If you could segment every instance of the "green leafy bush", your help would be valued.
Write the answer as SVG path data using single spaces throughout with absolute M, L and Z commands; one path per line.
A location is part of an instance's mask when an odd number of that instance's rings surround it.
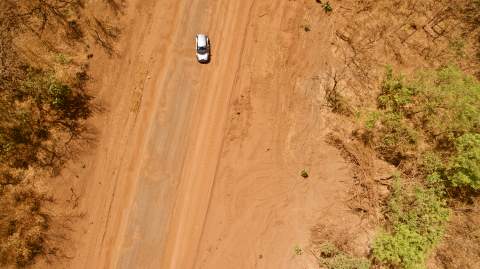
M 457 68 L 452 66 L 439 69 L 419 72 L 411 79 L 407 79 L 388 68 L 377 101 L 377 111 L 371 112 L 365 123 L 369 136 L 369 141 L 382 158 L 395 165 L 399 165 L 403 160 L 407 160 L 432 182 L 443 183 L 449 186 L 465 188 L 480 189 L 479 170 L 478 141 L 475 137 L 480 133 L 480 83 L 474 78 L 464 73 Z
M 409 269 L 412 268 L 424 268 L 425 254 L 428 250 L 429 244 L 426 240 L 426 238 L 419 234 L 414 230 L 410 229 L 404 225 L 401 225 L 396 228 L 395 234 L 381 233 L 376 239 L 374 246 L 374 254 L 376 258 L 382 262 Z
M 480 134 L 465 134 L 455 140 L 455 146 L 456 152 L 449 162 L 447 170 L 447 177 L 450 183 L 454 186 L 467 186 L 476 190 L 480 189 Z
M 388 112 L 373 112 L 368 114 L 365 120 L 365 125 L 366 129 L 369 134 L 368 141 L 381 156 L 385 160 L 397 166 L 402 160 L 406 159 L 416 151 L 418 146 L 418 139 L 419 135 L 417 131 L 404 119 L 400 113 L 390 111 Z
M 427 174 L 430 175 L 437 172 L 441 171 L 444 167 L 443 161 L 442 160 L 442 156 L 441 156 L 437 153 L 433 151 L 428 151 L 423 153 L 422 159 L 421 163 L 422 167 L 421 169 Z
M 68 85 L 58 80 L 52 72 L 45 71 L 45 70 L 30 68 L 25 79 L 24 80 L 21 85 L 20 90 L 17 96 L 20 101 L 27 102 L 30 100 L 34 101 L 38 109 L 43 110 L 58 110 L 65 109 L 69 99 L 74 97 L 73 92 Z
M 387 161 L 396 165 L 402 160 L 408 157 L 411 153 L 417 149 L 417 139 L 418 133 L 406 123 L 399 114 L 391 112 L 383 114 L 380 118 L 380 125 L 377 129 L 379 135 L 375 147 Z
M 412 83 L 417 90 L 417 93 L 414 98 L 413 106 L 409 107 L 408 112 L 414 123 L 426 133 L 438 147 L 441 142 L 453 142 L 453 139 L 469 132 L 480 132 L 480 83 L 474 78 L 465 74 L 455 67 L 447 67 L 436 71 L 424 72 Z
M 405 268 L 424 268 L 424 262 L 430 250 L 441 240 L 449 214 L 446 203 L 435 191 L 435 189 L 426 189 L 418 187 L 413 189 L 409 189 L 403 186 L 400 179 L 397 178 L 394 185 L 392 195 L 389 201 L 386 215 L 390 225 L 389 232 L 382 232 L 376 238 L 373 247 L 373 255 L 379 262 L 393 266 Z
M 465 74 L 455 67 L 446 67 L 439 70 L 421 72 L 412 79 L 408 81 L 400 75 L 395 75 L 389 67 L 387 71 L 381 93 L 378 98 L 378 108 L 386 113 L 396 113 L 399 117 L 404 118 L 417 129 L 425 134 L 435 146 L 453 146 L 452 142 L 457 137 L 469 132 L 480 132 L 480 83 L 474 78 Z
M 405 83 L 405 78 L 402 76 L 394 73 L 391 67 L 387 67 L 386 75 L 381 88 L 381 92 L 377 99 L 378 107 L 380 109 L 389 112 L 404 113 L 407 108 L 407 105 L 413 102 L 413 97 L 416 93 L 416 89 L 414 87 L 410 86 Z

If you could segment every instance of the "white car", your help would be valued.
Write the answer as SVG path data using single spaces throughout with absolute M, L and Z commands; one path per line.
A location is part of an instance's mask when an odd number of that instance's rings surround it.
M 208 63 L 210 59 L 210 46 L 208 37 L 204 34 L 197 34 L 196 37 L 196 52 L 197 60 L 201 63 Z

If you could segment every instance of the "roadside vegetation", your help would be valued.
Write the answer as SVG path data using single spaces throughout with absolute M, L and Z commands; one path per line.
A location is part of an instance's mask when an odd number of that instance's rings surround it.
M 393 8 L 392 1 L 364 1 L 350 5 L 343 14 L 349 24 L 335 32 L 344 46 L 345 69 L 331 76 L 324 90 L 326 107 L 341 120 L 351 119 L 352 127 L 342 127 L 345 132 L 335 130 L 329 140 L 359 172 L 355 172 L 356 188 L 352 199 L 356 202 L 353 208 L 365 216 L 370 214 L 376 230 L 365 257 L 370 262 L 352 267 L 329 264 L 324 258 L 332 255 L 316 255 L 322 268 L 424 268 L 433 263 L 440 268 L 474 268 L 479 265 L 480 241 L 477 216 L 480 190 L 480 77 L 478 38 L 480 34 L 480 2 L 475 0 L 434 2 L 426 0 L 413 3 L 403 3 Z M 374 178 L 371 161 L 364 160 L 362 151 L 367 154 L 371 152 L 395 171 L 390 177 Z M 378 189 L 384 186 L 388 191 L 379 194 Z M 327 249 L 336 249 L 335 245 L 322 245 Z M 371 17 L 386 17 L 372 22 Z M 349 249 L 345 249 L 341 254 L 348 255 Z M 469 249 L 468 254 L 459 248 Z
M 52 209 L 55 199 L 50 193 L 49 177 L 58 175 L 65 162 L 78 153 L 80 143 L 85 143 L 86 121 L 94 110 L 91 97 L 86 90 L 88 76 L 89 43 L 104 41 L 101 45 L 110 53 L 112 49 L 109 33 L 101 20 L 90 18 L 84 13 L 85 3 L 81 0 L 64 1 L 52 0 L 33 0 L 11 1 L 7 0 L 0 3 L 0 206 L 2 210 L 0 217 L 0 266 L 25 266 L 33 263 L 38 256 L 48 258 L 58 253 L 58 241 L 62 236 L 62 231 L 50 229 L 55 225 L 56 218 L 52 214 Z
M 434 70 L 423 71 L 408 79 L 394 73 L 391 69 L 387 70 L 380 94 L 378 98 L 377 110 L 370 114 L 362 138 L 366 144 L 370 144 L 378 153 L 380 157 L 394 165 L 406 177 L 411 179 L 407 182 L 397 177 L 392 187 L 392 193 L 386 208 L 387 232 L 383 232 L 378 235 L 373 247 L 373 256 L 381 263 L 404 268 L 419 268 L 424 264 L 427 256 L 443 237 L 449 214 L 447 202 L 458 199 L 465 200 L 474 197 L 479 188 L 480 161 L 480 83 L 473 77 L 465 74 L 457 68 L 449 66 Z
M 383 264 L 395 267 L 408 268 L 419 268 L 424 265 L 428 256 L 444 235 L 445 227 L 449 214 L 445 199 L 438 193 L 436 189 L 427 188 L 420 186 L 408 187 L 397 177 L 394 183 L 391 197 L 386 207 L 387 231 L 383 231 L 378 234 L 373 244 L 373 256 L 375 260 Z
M 344 252 L 339 249 L 332 243 L 327 241 L 315 247 L 312 251 L 313 254 L 322 268 L 331 269 L 368 269 L 371 265 L 369 260 L 365 258 L 359 257 L 355 257 Z
M 355 140 L 360 141 L 365 148 L 373 149 L 377 157 L 391 164 L 398 172 L 390 177 L 389 189 L 390 195 L 384 200 L 382 208 L 383 221 L 370 247 L 369 259 L 373 268 L 425 268 L 426 262 L 442 241 L 447 231 L 452 212 L 460 205 L 467 208 L 469 212 L 476 212 L 474 200 L 478 199 L 480 174 L 480 82 L 473 76 L 467 74 L 455 66 L 445 66 L 435 69 L 418 70 L 415 74 L 407 76 L 394 72 L 391 67 L 387 68 L 376 101 L 374 109 L 353 116 L 335 109 L 336 100 L 345 100 L 341 98 L 333 99 L 329 97 L 331 91 L 326 91 L 326 101 L 332 111 L 346 117 L 352 117 L 358 127 L 352 132 Z M 346 158 L 362 169 L 362 158 L 344 146 L 340 149 L 346 152 Z M 329 268 L 364 268 L 359 265 L 355 267 L 330 266 L 321 260 L 320 265 Z M 363 204 L 357 208 L 366 208 L 363 212 L 370 212 L 372 205 Z M 480 242 L 478 237 L 469 242 L 476 248 Z M 332 143 L 338 146 L 342 144 L 341 139 L 335 138 Z M 372 187 L 365 182 L 361 186 L 368 189 Z M 380 197 L 373 195 L 369 195 L 375 199 Z

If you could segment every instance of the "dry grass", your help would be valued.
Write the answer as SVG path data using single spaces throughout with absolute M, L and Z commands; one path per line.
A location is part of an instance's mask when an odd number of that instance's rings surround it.
M 477 197 L 472 204 L 459 204 L 454 206 L 453 215 L 443 243 L 439 247 L 433 256 L 432 261 L 438 268 L 450 269 L 471 268 L 480 268 L 480 199 Z
M 478 50 L 478 37 L 480 32 L 478 12 L 473 0 L 450 1 L 446 0 L 439 1 L 429 0 L 416 1 L 366 0 L 358 1 L 346 0 L 336 5 L 334 16 L 337 26 L 335 31 L 336 37 L 335 47 L 345 67 L 344 77 L 347 86 L 343 94 L 356 97 L 350 105 L 357 106 L 369 106 L 374 104 L 378 89 L 378 84 L 383 78 L 385 66 L 391 65 L 397 70 L 407 72 L 424 67 L 438 67 L 448 63 L 458 64 L 462 69 L 472 74 L 477 74 L 480 70 L 480 60 Z
M 375 155 L 372 150 L 355 141 L 344 139 L 345 136 L 338 133 L 330 133 L 327 138 L 327 142 L 339 149 L 346 161 L 351 164 L 354 172 L 354 184 L 350 191 L 351 198 L 349 201 L 348 205 L 352 210 L 365 216 L 373 217 L 373 219 L 378 220 L 380 216 L 379 208 L 380 209 L 381 200 L 377 184 L 374 178 L 374 172 L 373 159 Z
M 342 268 L 343 269 L 365 269 L 369 268 L 370 263 L 367 259 L 362 257 L 366 253 L 359 253 L 357 246 L 355 246 L 353 238 L 359 237 L 350 230 L 346 229 L 339 230 L 333 227 L 325 225 L 316 225 L 311 231 L 311 241 L 312 245 L 309 251 L 317 260 L 321 268 L 336 269 Z M 358 257 L 351 254 L 357 252 Z
M 20 182 L 3 182 L 0 186 L 1 190 L 0 197 L 0 206 L 2 210 L 0 217 L 0 236 L 2 240 L 0 243 L 0 263 L 4 265 L 9 264 L 15 264 L 18 266 L 24 266 L 32 263 L 35 256 L 40 255 L 55 254 L 55 249 L 48 246 L 47 241 L 51 219 L 49 215 L 45 210 L 45 205 L 52 202 L 52 198 L 38 191 L 30 184 L 24 180 L 14 178 Z M 2 180 L 9 179 L 13 179 L 12 175 L 4 175 Z
M 48 179 L 59 174 L 66 161 L 77 155 L 81 149 L 92 142 L 91 130 L 86 123 L 92 112 L 98 110 L 91 102 L 91 97 L 86 91 L 89 61 L 93 57 L 89 49 L 96 43 L 103 47 L 106 53 L 114 55 L 115 50 L 114 43 L 119 35 L 119 29 L 112 25 L 112 20 L 94 17 L 86 11 L 85 0 L 32 0 L 10 1 L 0 1 L 0 148 L 0 207 L 2 211 L 0 215 L 0 266 L 13 266 L 22 267 L 32 264 L 39 255 L 48 259 L 52 256 L 62 256 L 62 251 L 57 248 L 65 239 L 65 214 L 53 213 L 54 201 L 50 193 L 55 188 Z M 118 12 L 123 5 L 114 0 L 104 3 Z

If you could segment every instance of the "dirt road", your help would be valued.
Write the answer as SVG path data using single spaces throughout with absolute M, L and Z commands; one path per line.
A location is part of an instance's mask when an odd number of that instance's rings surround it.
M 187 211 L 177 210 L 190 202 L 203 204 L 204 215 L 222 142 L 224 125 L 227 115 L 230 94 L 238 68 L 243 45 L 242 34 L 245 30 L 250 5 L 246 2 L 238 3 L 223 1 L 166 1 L 160 4 L 153 1 L 140 1 L 129 4 L 125 22 L 130 25 L 126 31 L 125 45 L 119 48 L 120 59 L 114 60 L 112 72 L 103 75 L 103 88 L 98 98 L 108 100 L 109 114 L 99 125 L 109 126 L 102 134 L 97 155 L 90 160 L 91 172 L 84 176 L 101 180 L 84 188 L 84 203 L 80 206 L 87 211 L 88 225 L 78 237 L 82 243 L 70 266 L 77 268 L 105 268 L 158 267 L 163 261 L 161 257 L 168 235 L 177 236 L 176 226 L 168 225 L 171 220 L 179 224 L 180 229 L 189 231 L 192 227 L 180 226 L 193 224 L 191 216 L 185 221 Z M 213 58 L 211 65 L 200 65 L 194 60 L 193 37 L 198 32 L 207 32 L 213 40 L 219 40 L 213 44 Z M 199 213 L 197 223 L 202 223 L 203 217 L 200 208 L 195 207 L 195 213 Z M 192 199 L 183 201 L 183 196 Z M 175 207 L 175 216 L 170 218 Z M 239 20 L 228 20 L 236 16 Z M 197 187 L 193 192 L 188 188 Z M 186 210 L 192 210 L 189 204 Z
M 329 130 L 327 119 L 321 117 L 318 76 L 336 62 L 329 46 L 313 45 L 331 42 L 331 33 L 323 36 L 316 32 L 307 37 L 300 26 L 306 21 L 314 26 L 325 22 L 310 19 L 319 15 L 319 11 L 308 12 L 315 6 L 298 1 L 277 2 L 254 0 L 241 1 L 209 0 L 176 1 L 133 0 L 128 2 L 124 17 L 126 28 L 116 59 L 102 59 L 111 69 L 105 73 L 105 67 L 98 67 L 96 83 L 102 85 L 97 98 L 104 101 L 108 111 L 96 118 L 96 126 L 102 130 L 95 154 L 85 159 L 87 170 L 82 176 L 89 185 L 81 186 L 83 196 L 80 210 L 87 213 L 74 238 L 79 242 L 73 258 L 65 267 L 73 268 L 294 268 L 312 266 L 312 259 L 306 256 L 296 258 L 293 249 L 308 245 L 311 230 L 321 216 L 333 224 L 347 223 L 353 227 L 359 219 L 342 211 L 348 210 L 343 203 L 351 173 L 338 151 L 324 142 L 324 136 Z M 210 65 L 199 65 L 194 59 L 193 38 L 198 31 L 208 33 L 212 41 L 213 58 Z M 303 181 L 298 174 L 303 169 L 310 169 L 312 176 Z

